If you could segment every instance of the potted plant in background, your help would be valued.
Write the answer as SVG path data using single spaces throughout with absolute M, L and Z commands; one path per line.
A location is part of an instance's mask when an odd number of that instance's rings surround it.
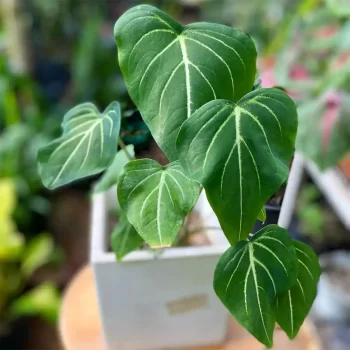
M 214 289 L 219 298 L 241 325 L 267 347 L 271 347 L 276 321 L 292 340 L 296 335 L 314 300 L 320 271 L 317 258 L 309 247 L 291 239 L 287 231 L 273 224 L 254 234 L 250 232 L 265 203 L 287 181 L 297 128 L 297 116 L 294 102 L 281 89 L 253 89 L 256 73 L 256 51 L 253 41 L 239 30 L 213 23 L 196 23 L 183 26 L 165 13 L 151 6 L 143 5 L 130 9 L 116 22 L 115 31 L 120 65 L 130 95 L 159 146 L 171 163 L 163 166 L 151 159 L 132 160 L 125 165 L 122 175 L 115 178 L 120 206 L 119 223 L 112 237 L 112 245 L 119 257 L 144 243 L 151 248 L 168 248 L 176 241 L 180 230 L 204 188 L 209 204 L 203 199 L 198 202 L 203 220 L 207 220 L 208 208 L 212 208 L 217 229 L 217 218 L 227 239 L 226 244 L 206 247 L 169 248 L 160 256 L 147 248 L 134 252 L 118 264 L 112 264 L 106 241 L 108 232 L 106 197 L 102 194 L 94 198 L 92 255 L 106 340 L 108 348 L 157 348 L 206 344 L 222 341 L 227 323 L 226 313 L 214 300 L 214 293 L 208 290 L 215 263 L 221 254 L 214 273 Z M 55 188 L 81 178 L 98 173 L 118 163 L 115 159 L 123 152 L 132 156 L 119 139 L 120 121 L 120 106 L 114 101 L 102 114 L 91 102 L 79 105 L 65 115 L 62 125 L 63 135 L 38 151 L 39 170 L 46 187 Z M 116 154 L 118 140 L 122 150 Z

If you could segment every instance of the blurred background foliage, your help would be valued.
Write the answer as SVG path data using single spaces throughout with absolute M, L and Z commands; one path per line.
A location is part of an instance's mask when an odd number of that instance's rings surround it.
M 148 148 L 151 141 L 149 132 L 127 93 L 117 61 L 117 52 L 113 36 L 113 27 L 116 20 L 126 9 L 143 2 L 132 0 L 9 0 L 1 2 L 0 13 L 0 144 L 0 291 L 0 322 L 6 319 L 8 324 L 22 315 L 40 315 L 52 322 L 57 314 L 59 293 L 79 267 L 88 260 L 88 239 L 89 191 L 92 178 L 49 194 L 43 187 L 37 173 L 36 157 L 37 149 L 60 133 L 60 122 L 65 112 L 74 105 L 87 101 L 93 102 L 103 111 L 112 100 L 119 100 L 123 113 L 122 134 L 125 144 L 134 144 L 136 153 Z M 196 21 L 213 21 L 240 28 L 253 38 L 260 54 L 258 68 L 263 87 L 282 86 L 297 102 L 300 116 L 297 149 L 323 169 L 336 166 L 350 154 L 350 11 L 347 0 L 248 0 L 154 0 L 145 2 L 157 6 L 184 23 Z M 302 191 L 297 209 L 297 217 L 305 237 L 326 244 L 330 238 L 326 231 L 334 222 L 334 214 L 330 219 L 321 196 L 316 187 L 309 183 Z M 343 166 L 344 172 L 350 172 L 349 166 Z

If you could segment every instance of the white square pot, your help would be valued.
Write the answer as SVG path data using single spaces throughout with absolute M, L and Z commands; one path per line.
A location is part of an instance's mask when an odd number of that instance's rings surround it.
M 172 348 L 219 344 L 225 340 L 228 328 L 229 314 L 213 291 L 213 276 L 216 264 L 219 258 L 229 245 L 222 231 L 214 230 L 207 233 L 212 245 L 201 247 L 168 248 L 158 257 L 151 251 L 135 251 L 126 256 L 121 264 L 116 262 L 114 253 L 108 251 L 108 245 L 110 232 L 106 232 L 108 211 L 116 201 L 115 190 L 93 196 L 92 215 L 92 231 L 91 260 L 96 282 L 98 299 L 104 334 L 106 349 L 111 350 L 130 349 L 135 350 Z M 209 205 L 203 192 L 195 208 L 200 213 L 204 227 L 220 227 L 217 219 Z

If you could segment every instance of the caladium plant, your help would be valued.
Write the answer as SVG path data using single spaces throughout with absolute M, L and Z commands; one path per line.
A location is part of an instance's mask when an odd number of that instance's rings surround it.
M 223 25 L 210 23 L 196 23 L 184 26 L 163 12 L 145 4 L 130 9 L 116 22 L 115 31 L 119 61 L 128 91 L 150 129 L 154 138 L 171 163 L 163 167 L 152 159 L 131 160 L 124 168 L 123 174 L 118 174 L 126 159 L 117 148 L 120 119 L 118 103 L 114 103 L 102 114 L 92 104 L 83 104 L 68 112 L 63 123 L 63 136 L 39 151 L 39 161 L 43 183 L 52 188 L 106 169 L 108 174 L 96 188 L 103 190 L 118 183 L 118 196 L 121 208 L 120 224 L 112 235 L 112 245 L 119 259 L 145 241 L 152 248 L 167 247 L 174 243 L 185 218 L 194 206 L 203 187 L 231 246 L 218 261 L 214 278 L 214 288 L 219 298 L 242 326 L 269 348 L 273 345 L 273 332 L 276 321 L 291 339 L 295 337 L 315 298 L 320 269 L 317 258 L 310 248 L 299 242 L 293 241 L 286 230 L 275 225 L 268 226 L 255 234 L 250 233 L 256 219 L 265 217 L 264 204 L 287 180 L 297 129 L 297 112 L 293 101 L 280 89 L 258 88 L 254 85 L 256 74 L 256 48 L 251 38 L 238 30 Z

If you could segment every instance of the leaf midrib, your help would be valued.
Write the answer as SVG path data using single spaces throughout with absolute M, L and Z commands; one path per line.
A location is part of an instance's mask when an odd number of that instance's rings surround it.
M 176 38 L 171 41 L 161 52 L 154 56 L 146 68 L 141 78 L 139 85 L 139 90 L 149 70 L 154 63 L 177 42 L 179 41 L 182 58 L 182 60 L 172 72 L 168 80 L 163 89 L 161 99 L 160 98 L 159 115 L 161 112 L 161 108 L 162 98 L 166 89 L 175 73 L 180 66 L 184 63 L 185 69 L 186 88 L 187 100 L 187 118 L 189 118 L 192 113 L 191 102 L 191 82 L 189 65 L 196 69 L 209 86 L 213 93 L 214 99 L 216 99 L 216 95 L 215 90 L 201 69 L 190 60 L 187 51 L 186 40 L 189 40 L 203 47 L 210 52 L 222 62 L 226 67 L 230 76 L 232 87 L 233 96 L 232 101 L 234 101 L 235 93 L 234 82 L 232 72 L 227 62 L 218 54 L 203 42 L 183 34 L 187 31 L 188 33 L 200 34 L 222 43 L 226 47 L 234 51 L 241 61 L 245 69 L 245 65 L 242 59 L 236 50 L 219 39 L 196 30 L 184 27 L 180 34 L 176 33 L 168 24 L 169 29 L 157 29 L 143 35 L 136 44 L 130 54 L 129 61 L 132 56 L 132 54 L 137 46 L 144 38 L 153 33 L 158 32 L 167 32 L 176 35 Z

